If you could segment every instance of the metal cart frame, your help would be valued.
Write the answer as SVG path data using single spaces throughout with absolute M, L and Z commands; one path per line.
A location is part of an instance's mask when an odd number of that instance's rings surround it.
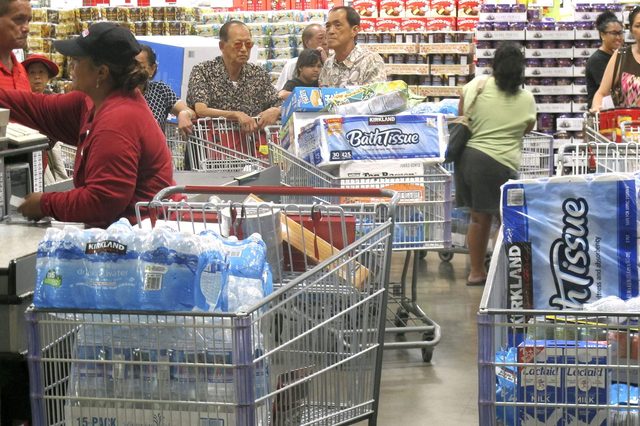
M 344 247 L 310 267 L 298 272 L 278 264 L 281 279 L 278 290 L 244 312 L 231 313 L 203 312 L 112 312 L 77 310 L 29 309 L 26 314 L 29 325 L 29 361 L 34 425 L 52 425 L 107 421 L 120 423 L 177 425 L 188 424 L 260 425 L 327 424 L 351 424 L 364 420 L 376 425 L 384 334 L 384 319 L 397 197 L 390 191 L 363 189 L 354 192 L 363 196 L 393 197 L 390 203 L 380 204 L 362 213 L 346 212 L 338 206 L 322 206 L 324 217 L 336 220 L 335 237 L 341 236 Z M 166 201 L 174 193 L 300 195 L 312 192 L 323 196 L 345 196 L 345 189 L 261 187 L 173 187 L 159 193 L 151 203 L 138 203 L 138 218 L 149 212 L 157 225 L 162 219 L 182 230 L 221 229 L 225 210 L 241 212 L 256 208 L 259 215 L 281 213 L 282 233 L 290 248 L 296 244 L 293 234 L 308 237 L 310 250 L 301 252 L 303 257 L 312 256 L 320 237 L 316 232 L 301 232 L 304 217 L 313 214 L 317 206 L 247 202 L 193 203 Z M 349 218 L 356 218 L 356 238 L 351 242 L 346 231 Z
M 421 188 L 424 200 L 414 200 L 408 199 L 398 204 L 398 213 L 396 218 L 397 230 L 406 230 L 408 234 L 417 227 L 424 227 L 422 238 L 394 240 L 393 251 L 407 251 L 400 282 L 391 293 L 390 299 L 397 308 L 395 312 L 390 307 L 388 324 L 386 330 L 388 334 L 401 337 L 395 341 L 385 341 L 385 348 L 392 349 L 419 348 L 424 362 L 431 362 L 434 349 L 441 339 L 440 326 L 425 313 L 417 303 L 418 259 L 423 258 L 427 250 L 436 250 L 450 247 L 451 218 L 451 175 L 439 164 L 429 164 L 424 166 L 424 174 L 420 176 L 399 176 L 380 178 L 337 178 L 295 156 L 275 143 L 269 145 L 270 163 L 280 168 L 283 185 L 341 188 L 348 188 L 352 191 L 362 188 L 376 188 L 408 183 Z M 337 198 L 330 198 L 316 195 L 301 201 L 340 205 L 351 211 L 360 210 L 365 203 Z M 407 278 L 412 255 L 413 261 L 410 295 L 407 287 Z M 405 339 L 405 334 L 420 335 L 416 340 Z M 301 199 L 292 199 L 299 203 Z

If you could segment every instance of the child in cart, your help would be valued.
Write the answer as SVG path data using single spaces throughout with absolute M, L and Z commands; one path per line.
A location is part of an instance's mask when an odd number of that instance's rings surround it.
M 286 99 L 291 93 L 295 87 L 318 87 L 318 80 L 320 72 L 322 68 L 322 59 L 319 51 L 315 49 L 306 49 L 301 52 L 296 65 L 295 77 L 292 79 L 286 82 L 283 88 L 278 94 L 281 99 Z

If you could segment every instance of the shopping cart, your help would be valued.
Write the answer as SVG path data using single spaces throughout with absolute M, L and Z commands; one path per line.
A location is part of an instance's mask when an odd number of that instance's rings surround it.
M 280 167 L 282 184 L 290 186 L 308 186 L 338 188 L 345 188 L 352 191 L 362 188 L 381 187 L 390 188 L 400 191 L 401 200 L 398 206 L 393 246 L 393 251 L 407 251 L 400 283 L 393 286 L 390 298 L 388 324 L 386 330 L 388 334 L 401 337 L 398 341 L 385 341 L 385 348 L 396 349 L 420 348 L 424 363 L 431 361 L 434 349 L 441 337 L 439 325 L 425 314 L 417 302 L 418 258 L 424 257 L 426 250 L 436 250 L 450 247 L 451 175 L 438 164 L 424 165 L 424 174 L 416 176 L 370 177 L 357 177 L 337 178 L 295 156 L 276 144 L 270 144 L 269 149 L 271 164 Z M 302 198 L 295 197 L 287 199 L 292 202 L 318 203 L 339 205 L 350 211 L 360 211 L 371 201 L 353 194 L 347 197 L 328 197 L 316 194 Z M 407 279 L 412 255 L 413 259 L 410 296 L 407 287 Z M 415 339 L 405 338 L 408 333 L 419 336 Z
M 235 172 L 258 170 L 268 167 L 268 140 L 266 131 L 259 131 L 248 133 L 241 131 L 238 123 L 224 118 L 200 118 L 194 123 L 193 134 L 187 137 L 180 132 L 174 123 L 168 124 L 166 130 L 167 142 L 171 151 L 175 170 L 182 171 L 186 170 L 208 172 L 224 171 Z M 273 130 L 268 135 L 277 135 L 277 131 Z
M 585 138 L 585 142 L 625 142 L 638 141 L 638 123 L 640 119 L 640 108 L 619 108 L 604 110 L 594 113 L 584 113 Z
M 640 424 L 637 392 L 629 391 L 630 386 L 636 387 L 640 383 L 639 330 L 640 317 L 638 313 L 602 312 L 588 312 L 577 310 L 550 310 L 512 309 L 508 299 L 509 260 L 503 248 L 494 252 L 488 279 L 477 316 L 478 334 L 479 425 L 519 425 L 524 416 L 537 418 L 536 424 L 598 425 L 605 424 L 612 426 Z M 500 237 L 497 247 L 501 247 L 502 241 Z
M 519 171 L 519 178 L 524 179 L 544 177 L 548 177 L 553 175 L 554 160 L 553 159 L 553 137 L 539 132 L 530 132 L 523 138 L 521 164 Z M 441 261 L 446 262 L 450 262 L 453 258 L 455 253 L 467 254 L 468 250 L 466 238 L 470 216 L 468 209 L 454 208 L 452 212 L 452 246 L 448 249 L 439 251 L 438 254 Z M 488 252 L 485 260 L 485 264 L 488 270 L 492 252 Z M 454 173 L 453 163 L 445 166 L 450 173 Z M 494 229 L 491 234 L 494 235 L 498 225 L 494 223 Z M 489 247 L 493 246 L 492 241 L 489 241 Z
M 269 218 L 252 230 L 266 235 L 276 227 L 284 243 L 267 244 L 274 276 L 280 277 L 276 291 L 244 312 L 222 313 L 113 312 L 29 309 L 26 314 L 29 325 L 29 361 L 34 425 L 88 424 L 161 425 L 307 425 L 349 424 L 364 420 L 376 424 L 382 356 L 384 318 L 397 197 L 362 212 L 348 212 L 339 207 L 264 203 L 251 194 L 268 195 L 315 193 L 328 196 L 356 195 L 390 197 L 394 192 L 368 189 L 356 190 L 317 188 L 249 187 L 173 187 L 159 193 L 151 203 L 137 204 L 139 223 L 163 224 L 180 230 L 246 233 L 250 217 Z M 251 202 L 197 203 L 164 201 L 173 193 L 188 193 L 251 196 Z M 321 216 L 314 227 L 312 216 Z M 148 213 L 152 220 L 141 220 Z
M 616 143 L 612 142 L 604 143 L 589 143 L 565 145 L 559 157 L 559 165 L 558 170 L 560 175 L 579 175 L 591 173 L 626 172 L 635 172 L 640 170 L 640 145 L 634 142 L 626 143 Z
M 61 142 L 58 142 L 61 150 L 63 163 L 67 176 L 71 177 L 73 176 L 75 161 L 76 151 L 76 147 L 71 145 L 65 144 Z

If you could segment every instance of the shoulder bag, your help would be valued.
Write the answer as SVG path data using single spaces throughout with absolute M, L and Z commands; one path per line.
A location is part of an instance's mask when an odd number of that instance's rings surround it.
M 448 123 L 449 139 L 445 155 L 444 163 L 455 163 L 459 161 L 466 146 L 471 137 L 470 121 L 471 111 L 483 89 L 488 79 L 484 79 L 478 83 L 478 84 L 475 96 L 468 108 L 464 111 L 464 115 L 456 118 Z
M 619 49 L 615 64 L 613 76 L 614 76 L 611 89 L 611 97 L 614 104 L 617 107 L 621 106 L 622 102 L 622 84 L 621 80 L 622 70 L 626 53 L 627 53 L 627 47 Z

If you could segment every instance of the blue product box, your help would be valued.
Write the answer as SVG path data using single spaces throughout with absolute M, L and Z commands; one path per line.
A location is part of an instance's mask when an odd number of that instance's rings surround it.
M 325 111 L 328 101 L 337 94 L 348 91 L 344 88 L 325 88 L 303 87 L 296 87 L 283 104 L 281 112 L 281 122 L 286 123 L 290 115 L 294 112 L 318 112 Z

